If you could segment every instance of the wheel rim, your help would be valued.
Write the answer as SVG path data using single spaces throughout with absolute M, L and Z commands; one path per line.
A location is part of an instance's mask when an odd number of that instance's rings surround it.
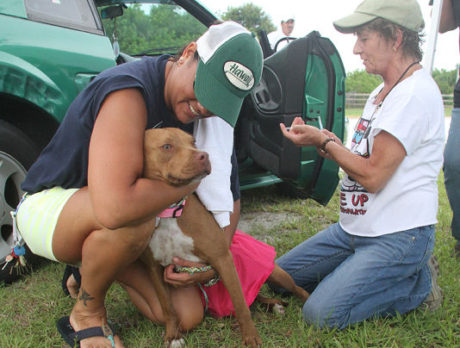
M 10 212 L 16 209 L 16 207 L 23 193 L 20 186 L 26 175 L 26 170 L 18 161 L 6 153 L 0 151 L 0 263 L 4 263 L 5 257 L 10 253 L 13 242 L 13 236 L 12 219 Z

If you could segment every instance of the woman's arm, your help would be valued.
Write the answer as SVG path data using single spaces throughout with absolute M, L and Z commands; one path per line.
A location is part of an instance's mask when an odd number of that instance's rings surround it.
M 329 158 L 337 162 L 342 169 L 351 177 L 365 188 L 368 192 L 373 193 L 380 191 L 391 178 L 406 155 L 406 151 L 400 142 L 394 136 L 382 130 L 375 138 L 371 155 L 367 158 L 354 154 L 344 147 L 329 143 L 327 146 L 327 154 Z
M 327 132 L 322 131 L 315 127 L 303 124 L 303 121 L 296 118 L 291 127 L 289 132 L 284 125 L 281 125 L 281 129 L 285 137 L 289 139 L 295 144 L 299 146 L 315 146 L 321 155 L 336 162 L 344 171 L 356 181 L 360 183 L 369 193 L 377 192 L 383 188 L 394 173 L 404 158 L 406 154 L 405 150 L 401 143 L 393 136 L 385 131 L 381 131 L 375 138 L 371 155 L 366 158 L 353 153 L 343 146 L 337 137 L 331 135 Z M 326 154 L 320 148 L 329 137 L 334 138 L 334 141 L 328 141 L 325 147 Z
M 439 27 L 439 31 L 440 33 L 444 33 L 452 30 L 456 28 L 457 28 L 454 12 L 452 4 L 452 0 L 443 0 L 443 2 L 442 6 Z
M 113 229 L 142 222 L 152 218 L 168 206 L 190 193 L 196 188 L 197 184 L 176 188 L 162 182 L 142 178 L 143 168 L 143 144 L 147 117 L 145 103 L 141 94 L 137 89 L 127 89 L 114 92 L 108 95 L 101 108 L 97 117 L 90 141 L 88 175 L 88 185 L 96 217 L 101 224 L 108 228 Z

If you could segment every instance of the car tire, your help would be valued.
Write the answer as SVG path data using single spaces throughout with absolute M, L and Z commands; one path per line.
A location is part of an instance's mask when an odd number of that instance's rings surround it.
M 30 266 L 38 263 L 39 258 L 31 253 L 27 247 L 25 256 L 27 267 L 22 267 L 17 263 L 17 259 L 7 263 L 6 258 L 11 252 L 13 244 L 13 221 L 10 212 L 15 210 L 22 196 L 23 192 L 20 186 L 26 175 L 27 170 L 35 160 L 39 153 L 39 149 L 30 139 L 30 138 L 17 128 L 6 122 L 0 120 L 0 283 L 10 283 L 17 279 L 20 275 L 30 270 Z

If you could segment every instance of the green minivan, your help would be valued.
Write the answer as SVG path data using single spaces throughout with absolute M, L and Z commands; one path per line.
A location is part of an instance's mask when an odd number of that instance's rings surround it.
M 22 195 L 21 184 L 29 167 L 56 131 L 70 104 L 79 92 L 101 71 L 149 53 L 119 52 L 112 25 L 117 18 L 130 12 L 130 3 L 141 3 L 150 14 L 167 6 L 196 22 L 203 32 L 218 18 L 196 0 L 155 0 L 151 1 L 101 0 L 2 0 L 0 4 L 0 282 L 11 282 L 18 276 L 15 262 L 7 262 L 13 242 L 13 227 L 10 212 L 14 210 Z M 235 131 L 235 145 L 239 166 L 240 183 L 243 190 L 273 185 L 281 186 L 283 192 L 298 197 L 311 198 L 322 204 L 327 204 L 334 192 L 339 179 L 337 165 L 319 156 L 314 148 L 298 148 L 284 138 L 279 129 L 279 122 L 290 124 L 295 117 L 300 115 L 309 124 L 329 129 L 343 139 L 344 133 L 344 87 L 345 73 L 341 59 L 332 43 L 315 31 L 295 40 L 278 52 L 271 51 L 265 32 L 257 33 L 265 58 L 263 74 L 260 84 L 245 100 Z M 152 48 L 148 51 L 157 54 L 175 54 L 184 43 L 164 46 Z M 34 257 L 29 251 L 25 259 L 34 263 Z

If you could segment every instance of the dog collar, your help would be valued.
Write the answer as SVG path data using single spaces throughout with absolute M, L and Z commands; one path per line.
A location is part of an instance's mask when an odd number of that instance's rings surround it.
M 181 216 L 182 212 L 184 206 L 186 201 L 185 198 L 180 201 L 172 205 L 157 216 L 159 218 L 175 218 Z

